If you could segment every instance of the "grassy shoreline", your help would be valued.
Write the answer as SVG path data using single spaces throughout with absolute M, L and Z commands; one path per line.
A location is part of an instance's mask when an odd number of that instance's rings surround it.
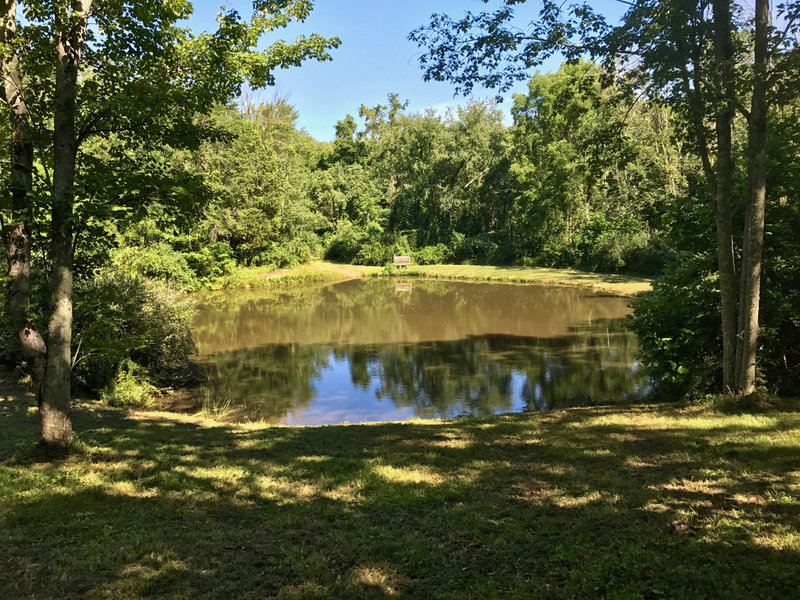
M 78 441 L 73 457 L 58 463 L 35 463 L 32 446 L 37 424 L 33 398 L 4 396 L 0 401 L 0 583 L 5 598 L 225 598 L 574 598 L 579 597 L 790 598 L 800 586 L 800 470 L 800 415 L 796 401 L 789 410 L 750 414 L 722 414 L 706 408 L 673 405 L 576 409 L 475 419 L 303 428 L 232 425 L 156 412 L 111 410 L 96 404 L 79 405 L 74 415 Z
M 400 269 L 393 273 L 387 273 L 383 267 L 338 264 L 325 261 L 314 261 L 296 268 L 273 271 L 262 269 L 239 269 L 232 275 L 221 280 L 216 287 L 221 289 L 243 287 L 249 288 L 266 287 L 277 284 L 296 283 L 319 281 L 335 281 L 365 277 L 393 277 L 406 278 L 411 277 L 505 283 L 510 283 L 583 288 L 597 294 L 632 297 L 645 293 L 651 289 L 651 280 L 632 276 L 583 272 L 574 270 L 527 267 L 505 267 L 470 265 L 436 265 L 414 266 Z

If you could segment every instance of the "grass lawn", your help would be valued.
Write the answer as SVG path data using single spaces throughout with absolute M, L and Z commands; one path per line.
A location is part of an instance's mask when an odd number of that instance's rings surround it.
M 623 275 L 584 272 L 572 270 L 525 267 L 506 267 L 467 265 L 427 265 L 401 268 L 392 277 L 419 277 L 512 283 L 529 283 L 541 285 L 576 287 L 586 288 L 595 293 L 627 297 L 633 297 L 651 290 L 651 280 Z M 332 281 L 370 276 L 387 276 L 382 267 L 375 267 L 339 264 L 326 261 L 315 261 L 300 267 L 271 272 L 264 269 L 243 268 L 219 282 L 216 287 L 262 287 L 282 283 L 320 281 Z
M 651 280 L 625 275 L 583 272 L 574 270 L 525 267 L 507 267 L 468 265 L 424 265 L 398 269 L 399 273 L 405 276 L 416 276 L 434 278 L 517 283 L 531 283 L 541 285 L 577 287 L 583 287 L 597 293 L 628 297 L 633 297 L 651 290 Z
M 31 399 L 15 399 L 6 392 L 0 409 L 0 598 L 596 598 L 797 598 L 800 587 L 800 417 L 797 408 L 754 415 L 719 414 L 708 409 L 667 406 L 580 409 L 484 419 L 306 428 L 227 425 L 154 412 L 125 413 L 85 403 L 74 412 L 78 449 L 68 461 L 35 463 L 36 413 Z

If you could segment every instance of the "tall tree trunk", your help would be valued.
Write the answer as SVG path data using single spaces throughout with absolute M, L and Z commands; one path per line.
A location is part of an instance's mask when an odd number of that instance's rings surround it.
M 765 217 L 768 132 L 767 127 L 767 70 L 769 58 L 768 41 L 769 15 L 769 0 L 756 0 L 755 11 L 756 24 L 753 75 L 753 87 L 748 136 L 748 170 L 747 203 L 744 230 L 742 258 L 742 276 L 740 286 L 739 330 L 739 347 L 737 351 L 737 394 L 748 395 L 755 391 L 756 361 L 759 327 L 760 288 Z
M 713 0 L 715 51 L 717 67 L 720 71 L 719 107 L 716 118 L 717 152 L 717 181 L 715 197 L 715 222 L 721 297 L 721 314 L 723 345 L 723 392 L 730 393 L 736 389 L 737 371 L 735 362 L 737 331 L 737 292 L 731 204 L 733 175 L 732 144 L 732 133 L 736 102 L 736 94 L 733 77 L 733 52 L 730 5 L 729 0 Z
M 2 0 L 0 6 L 0 41 L 6 48 L 7 53 L 2 60 L 2 100 L 9 111 L 12 138 L 11 147 L 12 224 L 8 236 L 8 248 L 9 278 L 7 298 L 11 328 L 17 333 L 23 357 L 31 364 L 34 387 L 38 391 L 44 373 L 46 350 L 44 341 L 35 324 L 29 319 L 31 243 L 30 232 L 31 208 L 29 194 L 32 187 L 33 153 L 32 137 L 22 87 L 22 80 L 18 56 L 12 51 L 16 36 L 16 0 Z
M 57 34 L 56 45 L 57 55 L 54 118 L 54 159 L 52 196 L 51 309 L 46 373 L 40 406 L 41 424 L 41 439 L 43 446 L 53 449 L 67 448 L 72 441 L 72 429 L 70 417 L 70 391 L 73 269 L 73 214 L 75 173 L 77 149 L 76 128 L 76 112 L 77 82 L 88 14 L 92 0 L 63 0 L 55 4 L 55 18 Z

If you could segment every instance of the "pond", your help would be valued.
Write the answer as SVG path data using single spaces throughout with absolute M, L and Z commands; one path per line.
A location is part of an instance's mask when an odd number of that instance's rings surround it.
M 636 362 L 637 338 L 622 327 L 629 310 L 626 299 L 594 296 L 580 289 L 516 285 L 415 280 L 411 283 L 388 279 L 356 279 L 333 284 L 250 291 L 217 292 L 202 296 L 193 327 L 200 358 L 209 373 L 207 385 L 197 391 L 196 403 L 233 418 L 289 425 L 314 425 L 499 414 L 572 406 L 632 402 L 647 395 L 649 381 Z

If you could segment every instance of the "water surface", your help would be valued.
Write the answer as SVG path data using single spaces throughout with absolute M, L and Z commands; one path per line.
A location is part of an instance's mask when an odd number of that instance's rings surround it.
M 200 357 L 209 370 L 209 384 L 198 392 L 198 401 L 233 414 L 241 419 L 293 425 L 311 425 L 424 418 L 447 418 L 467 414 L 476 416 L 581 405 L 629 402 L 645 396 L 648 380 L 635 361 L 636 338 L 621 326 L 629 310 L 625 299 L 593 296 L 579 289 L 532 286 L 432 281 L 397 282 L 385 279 L 360 279 L 333 284 L 254 291 L 228 291 L 204 295 L 193 327 Z

